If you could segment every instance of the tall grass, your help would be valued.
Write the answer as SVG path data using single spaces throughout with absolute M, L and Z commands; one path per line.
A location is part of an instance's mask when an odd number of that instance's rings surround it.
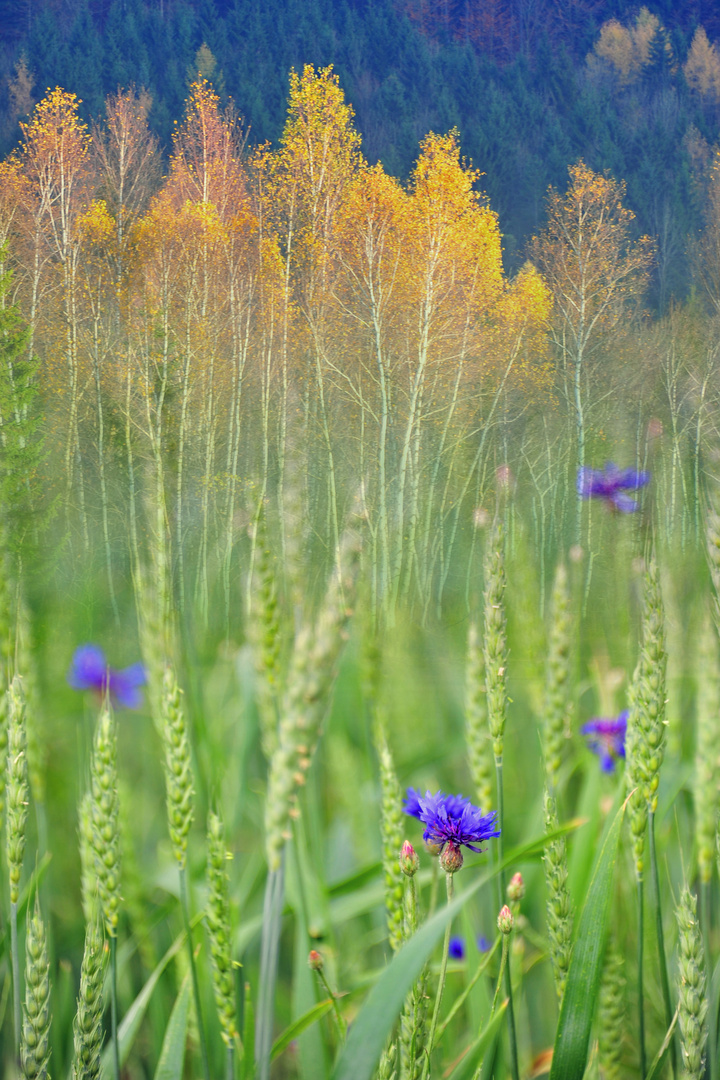
M 691 498 L 670 516 L 662 500 L 675 467 L 692 489 L 694 460 L 661 443 L 654 447 L 653 480 L 637 515 L 614 515 L 595 502 L 587 507 L 581 549 L 571 547 L 575 520 L 565 444 L 523 436 L 506 444 L 515 476 L 488 472 L 455 538 L 438 608 L 438 580 L 425 581 L 431 601 L 405 588 L 385 593 L 361 495 L 339 484 L 332 503 L 320 494 L 323 464 L 310 442 L 279 484 L 248 485 L 229 564 L 225 531 L 217 551 L 195 547 L 192 503 L 182 508 L 190 532 L 182 572 L 205 560 L 198 590 L 180 594 L 172 486 L 159 468 L 134 473 L 136 521 L 116 526 L 130 553 L 107 574 L 106 511 L 86 487 L 89 542 L 45 534 L 0 606 L 7 610 L 0 708 L 0 791 L 6 835 L 0 966 L 0 1058 L 4 1075 L 45 1075 L 84 1077 L 258 1077 L 348 1080 L 542 1076 L 560 1045 L 566 1076 L 619 1076 L 652 1076 L 698 1075 L 717 1050 L 718 993 L 710 977 L 718 961 L 716 756 L 718 696 L 716 516 L 707 515 L 711 573 Z M 424 847 L 422 824 L 401 807 L 409 788 L 462 794 L 499 815 L 502 834 L 456 867 Z M 150 682 L 137 711 L 68 687 L 65 676 L 76 644 L 100 642 L 114 669 L 144 657 Z M 628 760 L 605 772 L 579 732 L 585 720 L 631 708 Z M 635 461 L 619 422 L 618 455 Z M 710 469 L 701 478 L 714 499 Z

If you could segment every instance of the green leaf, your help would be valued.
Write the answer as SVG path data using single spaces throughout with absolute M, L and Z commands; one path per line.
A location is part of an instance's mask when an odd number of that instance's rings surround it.
M 254 1035 L 255 1031 L 254 1010 L 252 1003 L 250 984 L 245 982 L 243 1018 L 243 1045 L 244 1055 L 242 1061 L 242 1074 L 243 1080 L 253 1080 L 255 1067 Z
M 371 990 L 363 1006 L 350 1029 L 346 1044 L 333 1072 L 333 1080 L 370 1080 L 383 1049 L 408 992 L 419 975 L 435 945 L 442 936 L 448 922 L 458 913 L 469 898 L 494 877 L 497 870 L 494 868 L 479 877 L 477 881 L 450 904 L 442 908 L 400 949 Z
M 52 858 L 51 854 L 46 852 L 34 870 L 20 894 L 18 904 L 18 925 L 20 925 L 26 913 L 30 898 L 34 896 L 47 870 Z M 9 927 L 7 924 L 0 935 L 0 959 L 8 947 Z
M 477 880 L 450 904 L 442 908 L 403 946 L 377 980 L 349 1031 L 347 1042 L 332 1074 L 333 1080 L 370 1080 L 405 998 L 449 922 L 475 893 L 502 870 L 527 860 L 542 851 L 545 845 L 552 837 L 543 835 L 508 852 L 501 864 L 485 871 Z M 557 830 L 553 836 L 573 831 L 583 822 L 573 821 Z M 461 872 L 466 874 L 472 872 L 469 866 Z
M 647 1074 L 645 1080 L 655 1080 L 655 1077 L 660 1075 L 669 1051 L 674 1031 L 678 1020 L 680 1005 L 678 1004 L 672 1021 L 661 1046 Z
M 325 999 L 314 1006 L 287 1027 L 274 1043 L 271 1052 L 271 1060 L 273 1060 L 283 1052 L 291 1042 L 324 1016 L 333 1008 L 333 999 Z
M 328 895 L 333 898 L 354 892 L 358 889 L 368 884 L 381 876 L 383 867 L 382 863 L 377 861 L 362 868 L 349 876 L 328 885 Z
M 591 1027 L 599 986 L 613 876 L 621 827 L 626 803 L 622 804 L 608 825 L 602 847 L 598 856 L 577 932 L 556 1034 L 550 1076 L 550 1080 L 582 1080 L 585 1071 Z
M 190 1000 L 190 972 L 184 979 L 170 1017 L 165 1034 L 160 1058 L 155 1073 L 154 1080 L 181 1080 L 184 1064 Z
M 449 1075 L 448 1080 L 465 1080 L 473 1076 L 488 1047 L 498 1035 L 509 999 L 505 999 L 499 1007 L 480 1035 L 470 1046 Z
M 165 969 L 185 943 L 186 935 L 184 929 L 178 936 L 162 958 L 133 1002 L 118 1028 L 119 1054 L 120 1064 L 124 1065 L 129 1055 L 142 1023 L 150 1000 Z M 112 1053 L 112 1046 L 108 1043 L 102 1056 L 101 1071 L 103 1080 L 110 1080 L 113 1074 Z M 192 928 L 202 921 L 203 913 L 201 912 L 194 916 L 190 923 Z

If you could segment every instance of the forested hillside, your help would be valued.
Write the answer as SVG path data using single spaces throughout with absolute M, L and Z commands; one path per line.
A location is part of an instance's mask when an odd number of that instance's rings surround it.
M 103 116 L 106 95 L 128 87 L 145 88 L 150 100 L 149 123 L 167 153 L 191 83 L 199 72 L 210 80 L 224 102 L 230 96 L 246 125 L 249 143 L 276 142 L 284 125 L 289 69 L 333 64 L 355 113 L 365 156 L 404 180 L 411 172 L 420 140 L 431 130 L 444 133 L 457 125 L 463 153 L 483 172 L 482 186 L 500 217 L 506 264 L 513 270 L 521 264 L 526 240 L 542 223 L 547 185 L 565 186 L 568 165 L 582 158 L 593 168 L 624 179 L 639 232 L 658 237 L 658 257 L 649 301 L 664 311 L 671 296 L 685 296 L 689 290 L 688 240 L 701 226 L 702 178 L 718 136 L 720 113 L 720 59 L 712 43 L 720 37 L 720 17 L 713 3 L 636 5 L 586 0 L 495 0 L 491 3 L 420 0 L 275 0 L 260 5 L 253 0 L 153 0 L 48 0 L 0 0 L 0 106 L 0 148 L 6 154 L 20 138 L 18 123 L 52 85 L 77 93 L 85 120 Z

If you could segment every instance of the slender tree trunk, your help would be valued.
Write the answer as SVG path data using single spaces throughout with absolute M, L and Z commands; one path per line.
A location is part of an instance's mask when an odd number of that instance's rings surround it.
M 98 422 L 98 457 L 104 542 L 109 593 L 116 624 L 120 624 L 119 612 L 114 587 L 112 569 L 112 560 L 109 529 L 109 505 L 105 467 L 104 438 L 104 417 L 99 354 L 100 350 L 99 339 L 99 310 L 96 309 L 93 322 L 93 352 L 92 359 L 96 393 L 96 403 Z

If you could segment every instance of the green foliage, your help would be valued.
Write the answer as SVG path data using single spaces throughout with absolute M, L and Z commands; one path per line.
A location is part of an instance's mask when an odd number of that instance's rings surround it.
M 551 1080 L 581 1080 L 586 1068 L 590 1034 L 600 983 L 607 924 L 611 904 L 613 879 L 622 823 L 625 809 L 623 804 L 609 822 L 604 841 L 597 858 L 585 905 L 579 919 L 577 935 L 561 1007 L 550 1075 Z

